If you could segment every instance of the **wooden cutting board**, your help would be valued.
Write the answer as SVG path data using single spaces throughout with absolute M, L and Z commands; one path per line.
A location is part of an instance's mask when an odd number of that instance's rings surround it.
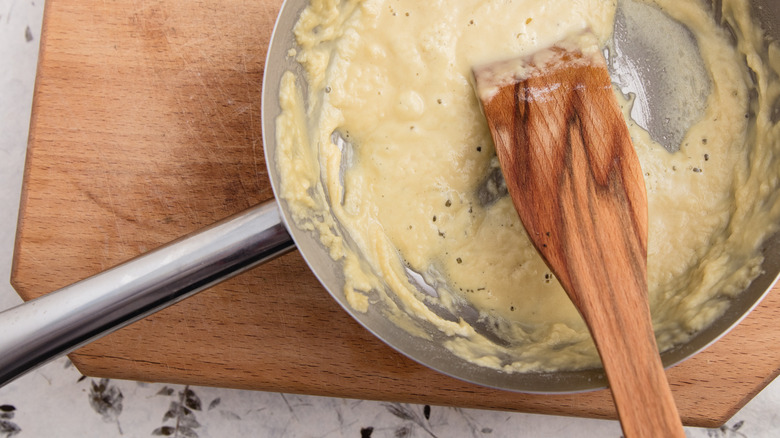
M 272 197 L 262 153 L 260 95 L 265 52 L 281 0 L 203 0 L 196 2 L 165 0 L 85 0 L 78 2 L 47 0 L 12 281 L 22 298 L 30 299 L 71 283 Z M 387 347 L 351 319 L 317 282 L 297 253 L 291 253 L 106 337 L 70 355 L 81 372 L 91 376 L 202 385 L 603 418 L 616 417 L 607 391 L 570 395 L 527 395 L 489 389 L 455 380 L 425 368 Z M 714 427 L 722 424 L 778 374 L 780 367 L 779 329 L 780 295 L 775 291 L 734 331 L 706 351 L 668 372 L 685 424 Z

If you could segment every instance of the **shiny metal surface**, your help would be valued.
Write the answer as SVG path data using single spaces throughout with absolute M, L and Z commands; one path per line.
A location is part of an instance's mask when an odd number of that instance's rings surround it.
M 654 6 L 635 0 L 624 0 L 618 3 L 612 41 L 608 48 L 608 65 L 611 78 L 624 95 L 634 97 L 630 118 L 650 133 L 652 138 L 671 152 L 677 151 L 689 127 L 704 115 L 711 86 L 708 74 L 700 57 L 695 37 L 684 25 L 676 21 Z M 659 34 L 666 35 L 668 38 L 659 38 Z M 678 62 L 683 58 L 687 62 Z
M 295 246 L 281 221 L 277 204 L 272 200 L 182 238 L 104 272 L 0 313 L 0 386 L 43 363 L 192 295 L 215 284 L 291 250 Z
M 453 355 L 442 345 L 447 338 L 432 327 L 428 331 L 430 340 L 412 336 L 388 320 L 378 304 L 370 306 L 366 313 L 357 312 L 348 305 L 342 291 L 344 283 L 342 266 L 332 260 L 315 235 L 296 227 L 285 201 L 280 201 L 282 213 L 301 253 L 317 277 L 341 306 L 368 330 L 390 346 L 413 360 L 440 372 L 459 379 L 495 388 L 532 393 L 559 393 L 587 391 L 606 387 L 606 379 L 601 369 L 570 372 L 510 374 L 472 364 Z M 288 70 L 299 72 L 300 68 L 286 53 L 295 46 L 292 29 L 300 12 L 306 4 L 306 0 L 286 0 L 277 22 L 268 53 L 263 84 L 263 130 L 266 161 L 274 190 L 277 194 L 280 178 L 274 163 L 276 148 L 276 131 L 275 120 L 279 113 L 279 86 L 282 74 Z M 695 335 L 690 341 L 661 354 L 665 366 L 671 366 L 692 356 L 723 336 L 752 310 L 772 287 L 780 270 L 780 236 L 776 235 L 763 244 L 763 253 L 765 257 L 762 275 L 755 279 L 748 289 L 733 299 L 727 311 L 709 327 Z M 751 3 L 756 16 L 761 20 L 771 36 L 777 37 L 780 26 L 780 3 L 775 0 L 757 0 Z M 661 106 L 668 100 L 655 98 L 652 83 L 664 77 L 647 76 L 645 84 L 638 84 L 646 88 L 653 102 L 647 110 L 650 117 L 665 109 Z M 657 130 L 663 123 L 648 123 L 647 127 L 656 139 L 667 139 L 666 143 L 674 141 L 676 130 Z M 642 54 L 640 49 L 632 48 L 624 51 L 624 55 L 634 57 Z M 299 78 L 298 84 L 305 94 L 306 84 Z

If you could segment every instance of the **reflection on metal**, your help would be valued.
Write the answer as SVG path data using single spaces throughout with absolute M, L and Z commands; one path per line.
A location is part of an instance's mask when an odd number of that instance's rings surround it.
M 294 245 L 281 219 L 277 204 L 272 200 L 117 266 L 109 270 L 0 313 L 0 387 L 35 367 L 220 282 L 293 249 Z

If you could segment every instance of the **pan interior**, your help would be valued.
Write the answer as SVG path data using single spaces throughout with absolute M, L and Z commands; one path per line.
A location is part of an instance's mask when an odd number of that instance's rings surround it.
M 365 312 L 355 311 L 344 292 L 344 269 L 329 255 L 329 249 L 322 245 L 316 233 L 298 227 L 286 202 L 281 200 L 281 208 L 288 227 L 302 254 L 322 283 L 347 312 L 379 338 L 408 357 L 441 372 L 463 380 L 497 388 L 538 393 L 573 392 L 605 387 L 606 379 L 600 369 L 554 372 L 508 373 L 480 366 L 458 358 L 443 346 L 448 338 L 434 328 L 423 326 L 427 339 L 412 334 L 390 319 L 380 306 L 368 306 Z M 632 47 L 630 39 L 621 40 L 620 24 L 627 24 L 631 13 L 623 7 L 616 31 L 616 39 L 611 46 L 614 74 L 619 85 L 628 95 L 645 93 L 647 105 L 642 114 L 634 116 L 660 143 L 672 145 L 679 134 L 679 124 L 686 124 L 702 110 L 696 103 L 685 107 L 679 116 L 667 122 L 662 109 L 679 96 L 656 96 L 652 93 L 654 81 L 666 81 L 672 72 L 645 68 L 649 73 L 643 76 L 619 75 L 617 70 L 630 71 L 633 65 L 644 66 L 655 61 L 646 45 L 651 39 Z M 300 67 L 290 55 L 290 50 L 296 47 L 292 29 L 306 1 L 287 0 L 277 21 L 269 52 L 263 84 L 263 122 L 265 154 L 274 190 L 279 199 L 280 176 L 273 159 L 276 155 L 276 118 L 281 112 L 279 101 L 279 85 L 285 71 L 299 71 Z M 780 269 L 780 258 L 776 249 L 780 243 L 776 234 L 764 243 L 762 272 L 745 291 L 733 298 L 726 312 L 707 328 L 699 332 L 687 342 L 663 353 L 662 357 L 665 365 L 672 365 L 694 354 L 716 340 L 742 319 L 760 300 L 773 284 Z M 759 1 L 753 4 L 759 19 L 770 33 L 777 32 L 780 3 Z M 431 309 L 444 318 L 462 317 L 472 321 L 480 332 L 492 336 L 489 327 L 479 327 L 475 309 L 465 306 L 455 316 L 442 309 Z M 408 277 L 422 293 L 435 293 L 436 288 L 418 272 L 408 271 Z M 347 155 L 349 149 L 346 140 L 335 133 L 334 142 L 345 141 L 343 149 Z M 305 91 L 307 85 L 298 73 L 298 86 Z M 683 49 L 695 51 L 695 44 Z M 506 342 L 501 339 L 492 339 L 496 342 Z M 338 231 L 343 235 L 348 236 L 342 229 Z M 618 66 L 619 60 L 627 62 Z

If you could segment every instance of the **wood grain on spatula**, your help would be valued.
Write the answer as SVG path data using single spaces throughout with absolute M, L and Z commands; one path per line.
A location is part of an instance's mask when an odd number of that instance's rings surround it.
M 492 64 L 473 69 L 477 88 L 511 197 L 530 238 L 573 301 L 590 329 L 605 368 L 623 429 L 627 437 L 685 437 L 657 349 L 647 298 L 646 262 L 647 236 L 647 203 L 643 175 L 624 120 L 614 95 L 603 56 L 596 50 L 589 54 L 555 47 L 533 57 Z

